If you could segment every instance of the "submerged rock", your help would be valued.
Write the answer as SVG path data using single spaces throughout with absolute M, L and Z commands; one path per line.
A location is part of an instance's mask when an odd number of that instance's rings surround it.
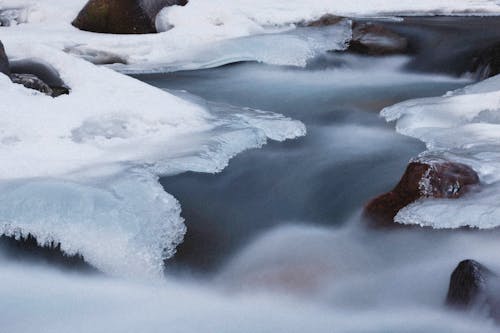
M 483 265 L 473 260 L 464 260 L 457 266 L 451 275 L 449 287 L 446 299 L 446 305 L 457 310 L 468 311 L 478 311 L 486 314 L 497 322 L 500 322 L 500 277 Z
M 9 61 L 5 52 L 4 46 L 3 45 L 1 41 L 0 42 L 0 72 L 8 76 L 10 76 L 10 68 Z
M 52 96 L 54 92 L 50 87 L 36 76 L 32 74 L 12 74 L 11 79 L 13 83 L 22 84 L 25 88 L 36 90 L 50 96 Z
M 69 94 L 69 89 L 60 76 L 57 70 L 51 65 L 43 60 L 31 58 L 16 60 L 11 62 L 11 71 L 17 82 L 14 83 L 20 83 L 31 89 L 35 89 L 55 97 L 65 94 Z M 50 88 L 50 92 L 49 94 L 43 86 L 39 83 L 42 83 Z
M 479 299 L 481 295 L 485 292 L 487 279 L 494 275 L 488 269 L 479 263 L 473 260 L 465 260 L 460 262 L 451 275 L 449 287 L 446 299 L 446 304 L 453 307 L 462 308 L 468 308 L 474 305 Z
M 393 190 L 374 199 L 367 204 L 365 208 L 364 215 L 372 221 L 378 226 L 389 226 L 393 225 L 393 219 L 402 208 L 415 201 L 421 198 L 429 197 L 438 198 L 447 198 L 451 199 L 458 198 L 468 191 L 471 185 L 479 184 L 479 178 L 475 171 L 467 165 L 445 161 L 433 162 L 426 162 L 416 161 L 410 163 L 400 181 Z
M 352 28 L 352 39 L 349 45 L 348 51 L 355 53 L 376 56 L 399 54 L 403 54 L 408 52 L 408 40 L 396 33 L 378 24 L 358 22 L 354 22 Z
M 500 43 L 498 43 L 481 50 L 477 52 L 472 61 L 471 72 L 476 73 L 479 79 L 484 79 L 500 74 Z
M 156 33 L 155 21 L 156 16 L 161 9 L 168 6 L 177 5 L 186 5 L 188 0 L 90 0 L 80 12 L 72 24 L 79 29 L 93 32 L 121 34 L 133 34 Z

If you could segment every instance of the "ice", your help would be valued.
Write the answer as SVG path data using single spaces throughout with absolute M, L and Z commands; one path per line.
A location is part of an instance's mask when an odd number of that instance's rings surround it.
M 500 75 L 484 81 L 447 94 L 443 97 L 419 99 L 404 102 L 383 110 L 382 115 L 389 121 L 396 121 L 396 128 L 400 133 L 417 138 L 426 143 L 428 149 L 419 158 L 424 159 L 442 158 L 468 164 L 479 174 L 482 185 L 481 189 L 469 194 L 459 200 L 421 200 L 400 211 L 395 220 L 400 223 L 425 225 L 437 228 L 456 228 L 464 226 L 483 228 L 492 228 L 500 225 L 500 212 L 497 206 L 500 199 L 500 122 Z
M 161 275 L 164 260 L 174 254 L 176 245 L 181 242 L 185 231 L 178 202 L 158 185 L 157 176 L 187 171 L 214 172 L 222 170 L 234 155 L 246 149 L 260 147 L 269 139 L 282 141 L 306 134 L 304 124 L 273 113 L 210 103 L 185 96 L 181 98 L 106 68 L 96 66 L 52 48 L 39 45 L 10 48 L 12 58 L 23 56 L 45 59 L 54 66 L 71 89 L 70 95 L 53 98 L 12 83 L 6 76 L 0 75 L 0 97 L 3 101 L 0 137 L 0 233 L 17 237 L 33 234 L 40 244 L 61 243 L 61 249 L 68 254 L 80 253 L 91 264 L 104 272 L 114 275 L 149 278 Z
M 309 60 L 327 51 L 340 50 L 345 50 L 352 35 L 351 30 L 351 24 L 350 20 L 344 20 L 340 24 L 322 29 L 318 28 L 299 28 L 282 32 L 269 33 L 237 38 L 216 42 L 209 45 L 191 49 L 183 54 L 177 54 L 177 58 L 181 59 L 167 64 L 150 62 L 146 64 L 126 65 L 115 65 L 110 67 L 121 72 L 134 74 L 143 73 L 168 72 L 209 68 L 217 67 L 232 63 L 254 61 L 273 65 L 305 67 Z

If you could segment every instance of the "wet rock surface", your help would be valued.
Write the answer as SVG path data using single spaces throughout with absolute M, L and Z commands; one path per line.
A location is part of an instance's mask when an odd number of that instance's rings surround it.
M 376 226 L 391 226 L 395 225 L 393 221 L 400 209 L 419 199 L 428 197 L 453 199 L 458 198 L 467 192 L 471 186 L 479 184 L 479 178 L 475 171 L 467 165 L 445 161 L 433 162 L 423 162 L 417 161 L 410 163 L 401 179 L 397 185 L 393 190 L 374 199 L 365 206 L 364 215 Z
M 353 35 L 348 50 L 349 52 L 374 56 L 378 56 L 398 54 L 404 54 L 408 52 L 408 43 L 407 39 L 381 25 L 369 22 L 354 22 L 352 28 Z
M 477 261 L 471 260 L 465 260 L 460 262 L 451 275 L 449 287 L 446 299 L 446 305 L 455 310 L 476 312 L 488 316 L 498 323 L 500 322 L 500 279 L 497 274 Z
M 413 56 L 407 67 L 412 70 L 449 74 L 458 76 L 468 73 L 475 73 L 478 69 L 487 67 L 491 61 L 491 68 L 496 68 L 496 62 L 495 49 L 500 39 L 500 20 L 495 17 L 473 17 L 467 18 L 467 24 L 460 23 L 461 18 L 453 17 L 442 17 L 438 18 L 426 17 L 404 17 L 402 21 L 390 21 L 384 20 L 374 21 L 378 25 L 382 26 L 407 39 L 408 43 L 408 52 Z M 493 69 L 488 75 L 495 75 Z
M 477 55 L 472 59 L 471 72 L 476 74 L 477 79 L 484 79 L 500 74 L 500 43 L 497 43 L 477 52 Z

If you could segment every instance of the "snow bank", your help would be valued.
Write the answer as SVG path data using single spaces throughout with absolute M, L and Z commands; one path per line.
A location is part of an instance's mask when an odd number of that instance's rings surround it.
M 212 1 L 192 0 L 185 7 L 175 6 L 166 8 L 157 16 L 157 26 L 162 30 L 171 29 L 163 33 L 139 36 L 120 36 L 90 33 L 76 30 L 70 23 L 85 3 L 85 0 L 70 0 L 61 2 L 56 0 L 0 0 L 0 9 L 13 8 L 26 8 L 22 19 L 28 23 L 0 30 L 0 40 L 11 42 L 26 43 L 34 41 L 54 46 L 90 59 L 95 54 L 109 54 L 120 57 L 130 64 L 156 63 L 184 65 L 191 69 L 193 64 L 198 62 L 220 64 L 220 53 L 226 51 L 225 46 L 212 43 L 231 39 L 276 32 L 295 28 L 295 23 L 317 19 L 326 13 L 351 16 L 372 16 L 406 14 L 420 15 L 451 14 L 471 15 L 488 14 L 496 15 L 500 13 L 500 7 L 497 1 L 481 0 L 397 1 L 378 0 L 374 1 L 320 0 L 305 1 L 301 0 L 278 0 L 274 1 L 262 0 L 216 0 Z M 234 52 L 243 51 L 242 60 L 268 61 L 267 57 L 262 57 L 262 49 L 258 55 L 252 54 L 256 47 L 262 46 L 286 59 L 289 54 L 303 52 L 303 45 L 297 50 L 289 45 L 284 49 L 276 45 L 285 45 L 286 40 L 281 40 L 279 44 L 270 42 L 266 45 L 256 45 L 254 40 L 242 40 L 238 47 L 231 45 L 229 51 L 234 58 Z M 338 34 L 331 37 L 332 49 L 343 49 L 346 35 Z M 213 46 L 220 47 L 219 52 L 212 52 L 213 59 L 207 59 L 206 50 Z M 272 63 L 276 64 L 278 57 L 273 57 Z M 286 61 L 282 64 L 289 65 L 291 61 Z
M 61 248 L 68 253 L 81 253 L 93 266 L 112 274 L 150 277 L 161 273 L 164 259 L 173 255 L 176 246 L 182 239 L 185 230 L 177 201 L 163 190 L 156 180 L 157 175 L 187 171 L 216 172 L 225 167 L 231 157 L 245 149 L 262 146 L 267 139 L 284 140 L 305 134 L 303 124 L 272 113 L 189 102 L 134 79 L 105 68 L 96 66 L 46 46 L 13 47 L 8 48 L 12 57 L 20 56 L 41 58 L 51 62 L 71 89 L 70 95 L 53 98 L 11 83 L 7 76 L 0 76 L 0 97 L 2 101 L 2 114 L 0 125 L 0 233 L 18 237 L 32 233 L 42 245 L 52 241 L 61 242 Z
M 389 121 L 397 121 L 396 128 L 400 133 L 417 138 L 426 143 L 428 150 L 419 158 L 426 159 L 443 158 L 469 165 L 478 173 L 483 185 L 481 189 L 458 200 L 423 200 L 413 204 L 400 211 L 396 218 L 397 222 L 408 224 L 417 224 L 441 228 L 456 228 L 464 226 L 471 226 L 481 228 L 492 228 L 500 225 L 500 209 L 497 204 L 500 200 L 500 75 L 487 80 L 447 94 L 443 97 L 419 99 L 404 102 L 383 110 L 381 115 Z

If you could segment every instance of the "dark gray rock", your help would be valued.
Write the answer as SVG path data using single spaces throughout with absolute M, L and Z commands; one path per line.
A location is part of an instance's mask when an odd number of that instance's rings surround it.
M 493 276 L 493 273 L 479 263 L 473 260 L 465 260 L 460 262 L 453 272 L 450 278 L 450 282 L 446 300 L 446 303 L 450 306 L 460 308 L 469 308 L 478 302 L 486 289 L 487 280 Z
M 494 320 L 500 324 L 500 277 L 483 265 L 473 260 L 465 260 L 460 262 L 451 275 L 450 280 L 449 288 L 446 299 L 446 304 L 453 309 L 464 311 L 477 311 L 488 314 Z
M 22 84 L 25 88 L 36 90 L 50 96 L 54 95 L 53 94 L 53 90 L 44 82 L 36 76 L 32 74 L 12 74 L 11 79 L 13 83 Z
M 5 50 L 3 45 L 1 41 L 0 42 L 0 72 L 8 76 L 10 76 L 11 71 L 10 70 L 10 66 L 9 61 L 5 52 Z
M 482 80 L 496 75 L 500 73 L 500 43 L 496 43 L 481 50 L 477 51 L 475 55 L 472 60 L 471 72 L 476 73 L 478 79 Z
M 50 96 L 56 97 L 65 94 L 69 94 L 69 89 L 60 76 L 57 70 L 51 65 L 43 60 L 32 58 L 11 61 L 10 66 L 12 74 L 25 75 L 32 75 L 41 81 L 51 89 Z M 35 89 L 41 91 L 41 90 L 34 88 Z

